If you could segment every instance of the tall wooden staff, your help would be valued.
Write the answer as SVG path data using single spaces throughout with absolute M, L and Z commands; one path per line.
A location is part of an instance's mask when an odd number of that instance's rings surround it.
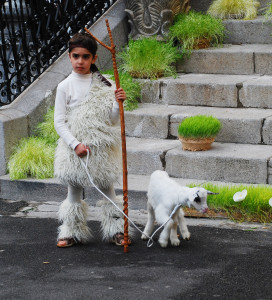
M 122 144 L 122 149 L 123 171 L 123 210 L 126 215 L 128 215 L 128 201 L 127 172 L 127 163 L 126 146 L 125 127 L 123 101 L 118 101 L 119 105 L 120 117 L 121 132 Z M 105 20 L 110 40 L 111 46 L 108 46 L 98 39 L 86 28 L 85 29 L 94 39 L 104 47 L 110 51 L 112 55 L 114 74 L 116 85 L 116 89 L 120 89 L 120 83 L 119 78 L 116 61 L 115 48 L 110 27 L 109 24 L 108 19 Z M 124 252 L 127 253 L 128 251 L 128 219 L 124 216 Z

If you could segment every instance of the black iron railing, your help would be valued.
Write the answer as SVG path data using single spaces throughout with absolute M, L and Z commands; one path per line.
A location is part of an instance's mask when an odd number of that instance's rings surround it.
M 83 29 L 85 26 L 90 27 L 116 0 L 11 0 L 0 0 L 0 107 L 10 103 L 22 92 L 44 71 L 67 49 L 67 43 L 71 35 Z

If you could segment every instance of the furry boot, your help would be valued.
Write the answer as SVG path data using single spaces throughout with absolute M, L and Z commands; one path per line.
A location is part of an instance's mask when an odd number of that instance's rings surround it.
M 102 211 L 101 230 L 103 235 L 103 239 L 108 241 L 112 239 L 112 238 L 115 234 L 120 232 L 124 233 L 124 217 L 122 213 L 111 203 L 107 200 L 103 200 L 99 203 L 101 203 Z M 120 209 L 123 210 L 123 197 L 121 196 L 117 196 L 115 200 L 115 202 Z M 130 237 L 132 233 L 133 234 L 132 230 L 129 226 Z
M 91 232 L 87 225 L 87 221 L 88 207 L 87 203 L 81 199 L 79 203 L 72 203 L 66 199 L 65 199 L 60 206 L 58 214 L 59 221 L 63 223 L 58 227 L 58 239 L 68 238 L 73 237 L 71 238 L 76 238 L 79 242 L 84 243 L 88 242 L 92 236 Z

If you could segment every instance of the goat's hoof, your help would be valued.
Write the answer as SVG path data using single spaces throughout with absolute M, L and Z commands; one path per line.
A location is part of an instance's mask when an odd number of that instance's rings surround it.
M 174 246 L 179 246 L 180 244 L 180 240 L 178 239 L 176 240 L 171 240 L 171 245 Z
M 142 234 L 141 239 L 144 240 L 148 240 L 148 237 L 144 234 Z
M 187 233 L 182 233 L 182 236 L 184 240 L 190 240 L 191 235 L 190 232 L 185 232 Z
M 166 242 L 159 241 L 159 243 L 162 248 L 166 248 L 168 244 L 167 240 Z

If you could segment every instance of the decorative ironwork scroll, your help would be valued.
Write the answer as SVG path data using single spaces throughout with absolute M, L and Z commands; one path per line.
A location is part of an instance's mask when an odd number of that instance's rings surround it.
M 163 37 L 167 34 L 169 26 L 172 24 L 175 15 L 181 12 L 186 12 L 190 9 L 189 2 L 191 0 L 126 0 L 126 12 L 129 19 L 129 23 L 131 28 L 130 37 L 136 39 L 141 36 L 150 36 L 157 35 Z
M 10 103 L 21 93 L 59 57 L 67 48 L 67 43 L 71 35 L 79 31 L 83 31 L 85 27 L 90 27 L 116 0 L 11 0 L 0 0 L 0 106 L 5 105 Z

